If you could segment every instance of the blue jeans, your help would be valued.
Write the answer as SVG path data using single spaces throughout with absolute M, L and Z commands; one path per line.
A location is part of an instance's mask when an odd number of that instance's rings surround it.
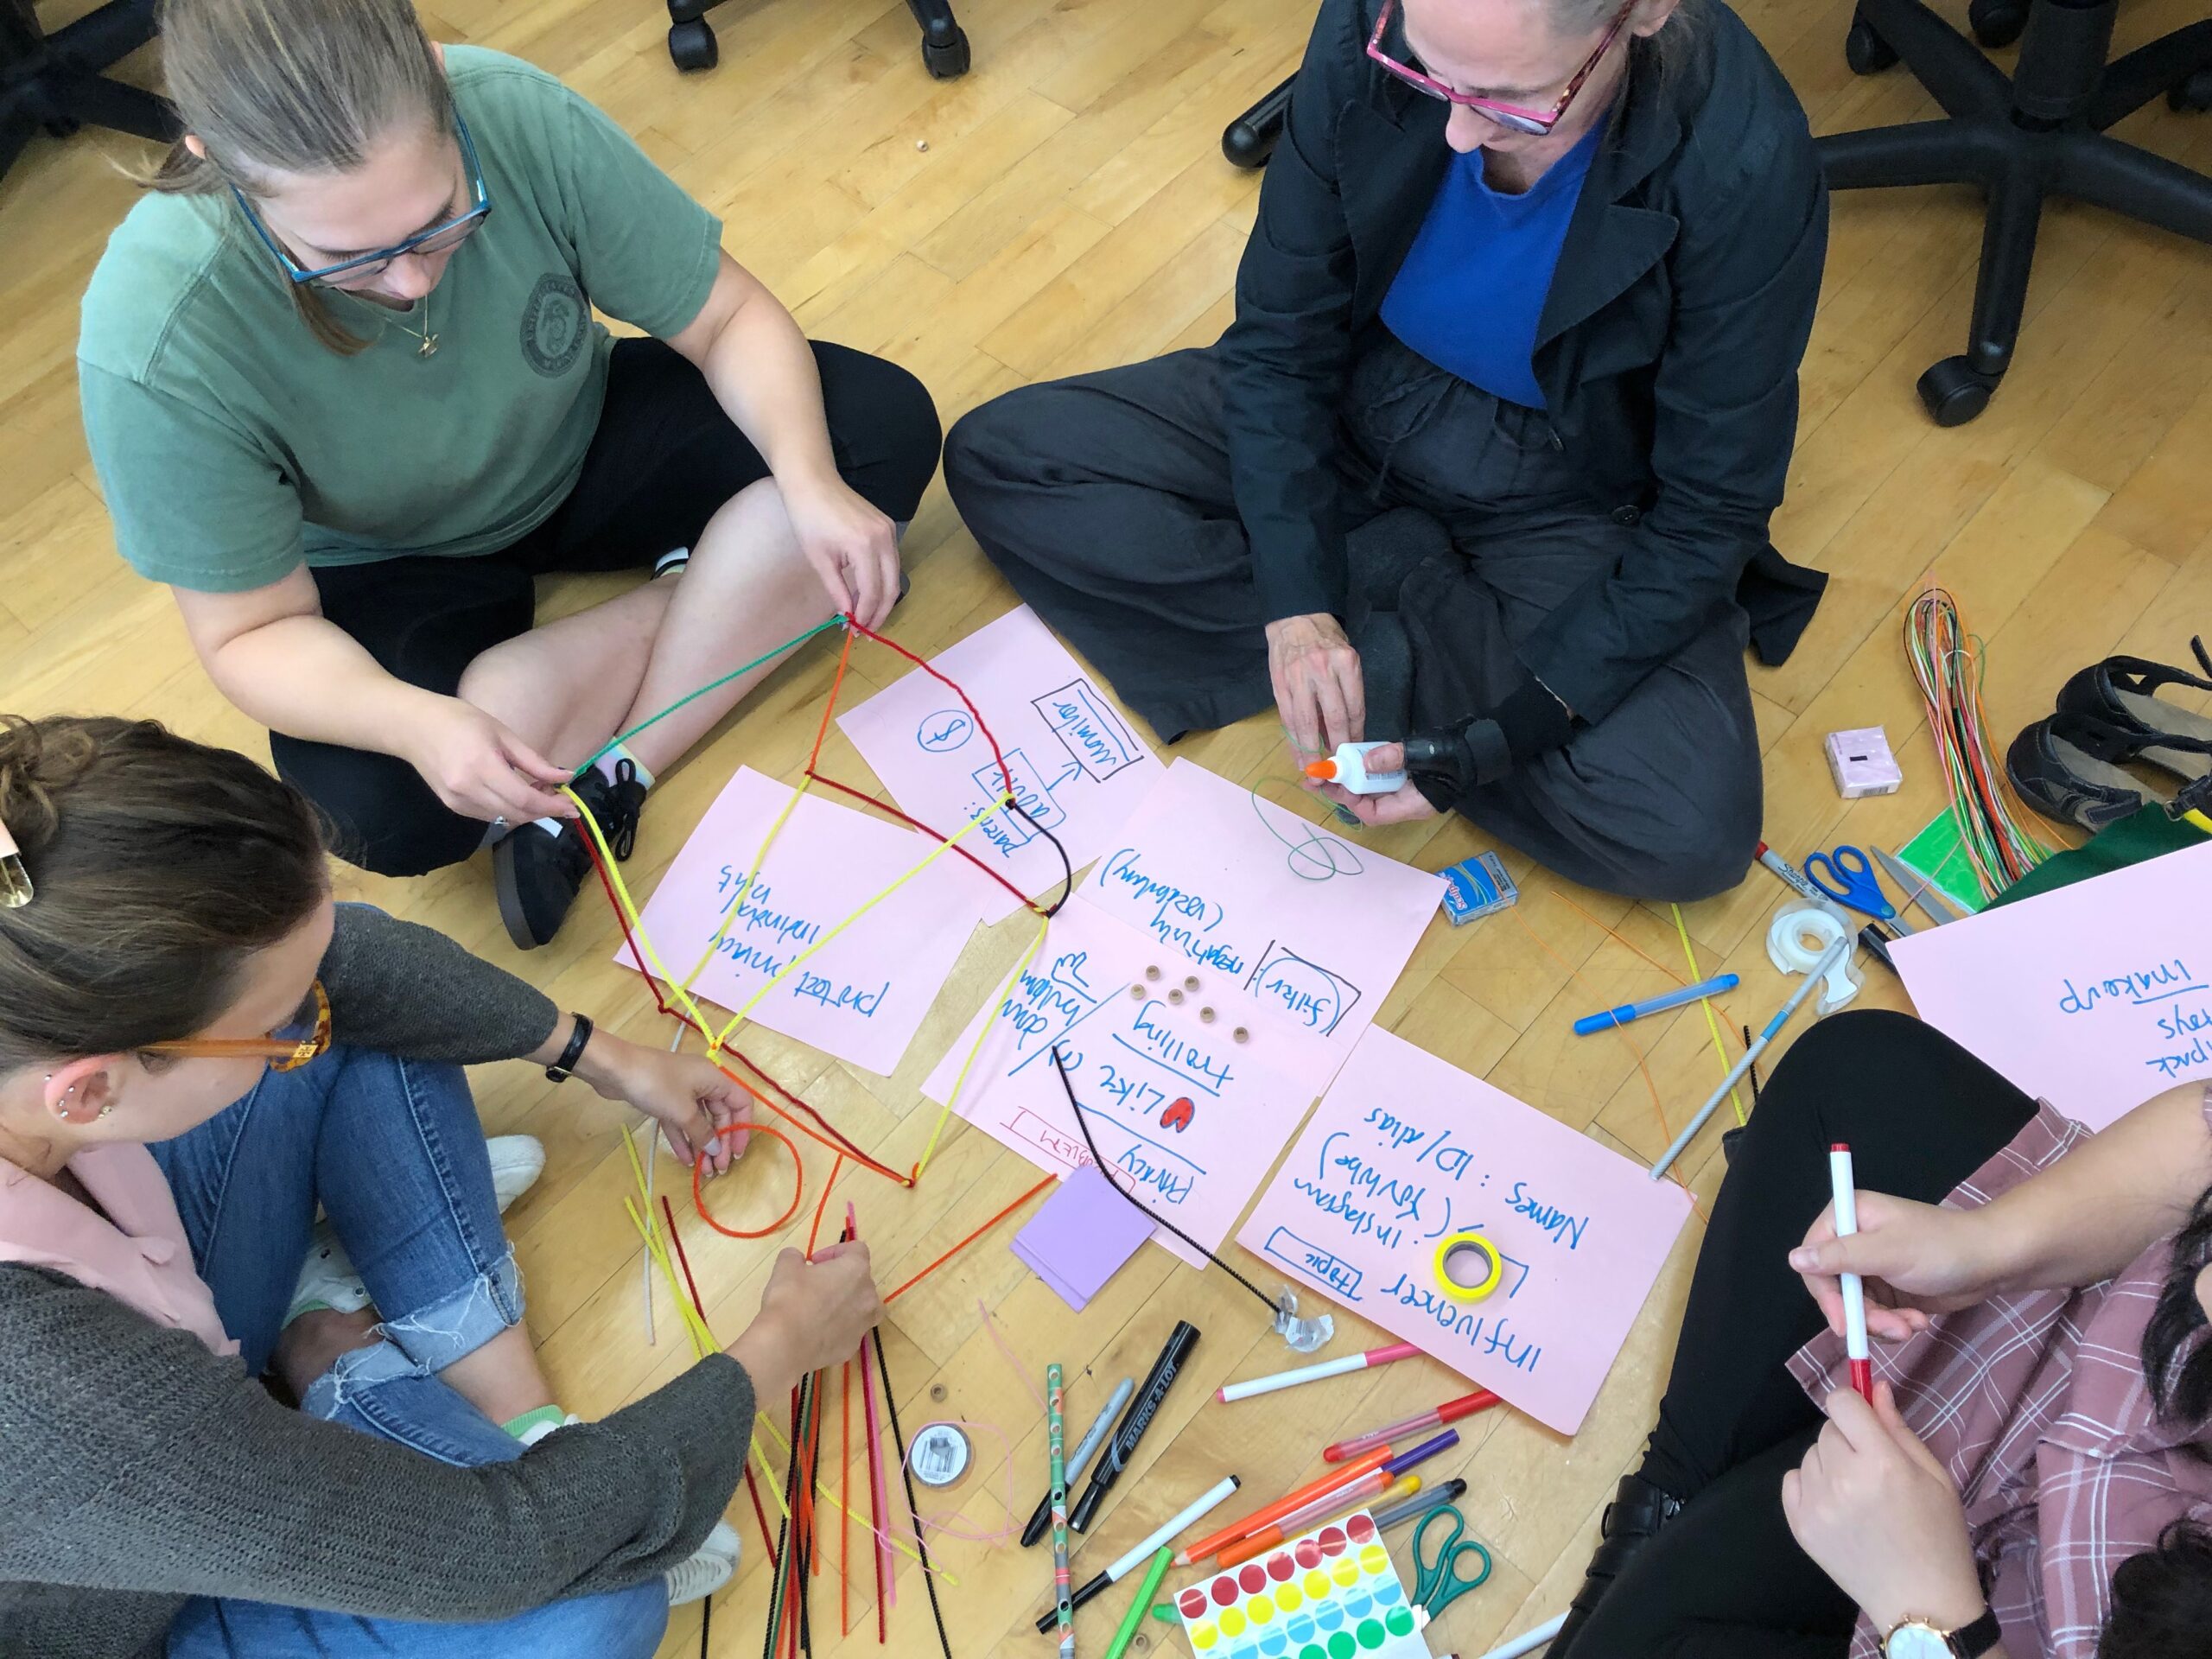
M 309 1389 L 303 1410 L 458 1466 L 518 1458 L 519 1445 L 435 1376 L 522 1319 L 520 1278 L 499 1217 L 481 1131 L 461 1069 L 339 1047 L 295 1072 L 266 1074 L 253 1092 L 187 1135 L 150 1148 L 169 1181 L 199 1269 L 250 1373 L 258 1375 L 272 1357 L 321 1205 L 385 1318 L 378 1341 L 347 1354 Z M 665 1589 L 658 1580 L 622 1592 L 562 1602 L 493 1624 L 429 1624 L 205 1597 L 188 1602 L 171 1628 L 168 1659 L 240 1659 L 260 1655 L 366 1656 L 650 1659 L 666 1623 Z

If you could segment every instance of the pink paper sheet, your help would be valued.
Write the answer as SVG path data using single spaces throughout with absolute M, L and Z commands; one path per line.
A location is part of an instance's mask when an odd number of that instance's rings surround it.
M 1237 1236 L 1248 1249 L 1567 1435 L 1577 1432 L 1691 1209 L 1688 1193 L 1671 1181 L 1651 1182 L 1640 1165 L 1385 1031 L 1367 1032 Z M 1442 1294 L 1434 1258 L 1446 1236 L 1471 1228 L 1491 1237 L 1504 1260 L 1504 1281 L 1484 1300 L 1459 1303 Z
M 992 1026 L 954 1105 L 960 1115 L 1044 1170 L 1064 1172 L 1091 1160 L 1050 1058 L 1057 1043 L 1110 1175 L 1209 1249 L 1217 1248 L 1310 1102 L 1311 1092 L 1258 1063 L 1259 1042 L 1235 1043 L 1229 1019 L 1203 1020 L 1204 993 L 1170 1005 L 1164 983 L 1144 978 L 1160 952 L 1143 936 L 1088 907 L 1069 905 L 1052 923 L 1044 944 L 1013 993 L 972 1020 L 922 1086 L 928 1097 L 944 1103 L 986 1016 Z M 1196 1268 L 1205 1262 L 1163 1228 L 1154 1240 Z
M 1077 870 L 1112 842 L 1122 823 L 1163 773 L 1160 763 L 1107 696 L 1033 612 L 1020 607 L 934 658 L 932 665 L 966 691 L 1004 753 L 1020 804 L 1062 843 Z M 839 717 L 839 725 L 903 810 L 948 835 L 982 812 L 1003 786 L 990 747 L 953 690 L 918 669 Z M 1033 897 L 1057 890 L 1066 873 L 1051 843 L 1021 817 L 1007 811 L 962 842 Z M 1003 888 L 987 882 L 993 894 L 984 918 L 995 922 L 1016 907 Z
M 1313 1081 L 1321 1084 L 1367 1027 L 1440 906 L 1445 881 L 1324 830 L 1183 759 L 1175 760 L 1077 891 L 1086 901 L 1149 934 L 1173 971 L 1226 976 L 1242 985 L 1270 1030 L 1324 1040 L 1332 1062 Z
M 810 957 L 753 1010 L 752 1020 L 874 1073 L 894 1071 L 978 920 L 980 880 L 948 853 Z M 693 993 L 731 1011 L 741 1006 L 779 971 L 927 855 L 932 843 L 910 831 L 810 795 L 798 803 L 713 957 L 693 986 Z M 772 821 L 792 791 L 755 771 L 741 767 L 706 812 L 644 909 L 644 922 L 667 970 L 679 980 L 691 973 L 732 904 Z M 616 960 L 632 966 L 626 950 Z
M 1892 954 L 1919 1014 L 2022 1089 L 2093 1129 L 2106 1127 L 2139 1103 L 2186 1079 L 2212 1076 L 2212 950 L 2205 944 L 2205 918 L 2212 913 L 2212 843 L 2182 850 L 1944 925 L 1923 929 L 1892 945 Z

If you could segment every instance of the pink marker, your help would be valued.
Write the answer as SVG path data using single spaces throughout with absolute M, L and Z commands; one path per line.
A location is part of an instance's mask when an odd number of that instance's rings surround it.
M 1225 1385 L 1217 1391 L 1217 1399 L 1225 1403 L 1262 1395 L 1299 1384 L 1347 1374 L 1415 1357 L 1422 1351 L 1411 1343 L 1400 1343 L 1303 1368 Z
M 1863 1284 L 1859 1274 L 1847 1272 L 1839 1274 L 1845 1315 L 1847 1352 L 1852 1385 L 1871 1405 L 1873 1400 L 1871 1356 L 1866 1321 Z M 1840 1238 L 1856 1234 L 1855 1193 L 1852 1154 L 1847 1143 L 1832 1143 L 1829 1151 L 1832 1185 L 1834 1233 Z

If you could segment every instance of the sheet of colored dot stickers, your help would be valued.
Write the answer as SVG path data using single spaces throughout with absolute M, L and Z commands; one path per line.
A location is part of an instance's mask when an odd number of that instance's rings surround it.
M 1363 1510 L 1288 1542 L 1273 1553 L 1207 1578 L 1179 1592 L 1174 1604 L 1197 1659 L 1431 1659 L 1408 1598 L 1369 1512 Z

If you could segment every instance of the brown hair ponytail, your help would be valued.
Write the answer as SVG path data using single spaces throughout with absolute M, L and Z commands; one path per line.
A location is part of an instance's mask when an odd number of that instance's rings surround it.
M 153 721 L 58 716 L 35 721 L 0 715 L 0 816 L 17 843 L 35 892 L 27 905 L 0 910 L 0 1074 L 35 1063 L 131 1051 L 201 1031 L 234 1000 L 247 957 L 290 934 L 320 903 L 328 887 L 319 820 L 305 798 L 243 755 L 180 739 Z
M 272 174 L 340 173 L 360 166 L 375 140 L 413 122 L 442 131 L 453 124 L 449 85 L 410 0 L 164 0 L 159 11 L 164 73 L 185 130 L 205 147 L 204 157 L 179 140 L 145 181 L 154 190 L 178 194 L 212 194 L 233 185 L 250 196 Z M 311 284 L 290 284 L 295 305 L 320 342 L 344 355 L 356 353 L 370 343 L 339 325 Z

